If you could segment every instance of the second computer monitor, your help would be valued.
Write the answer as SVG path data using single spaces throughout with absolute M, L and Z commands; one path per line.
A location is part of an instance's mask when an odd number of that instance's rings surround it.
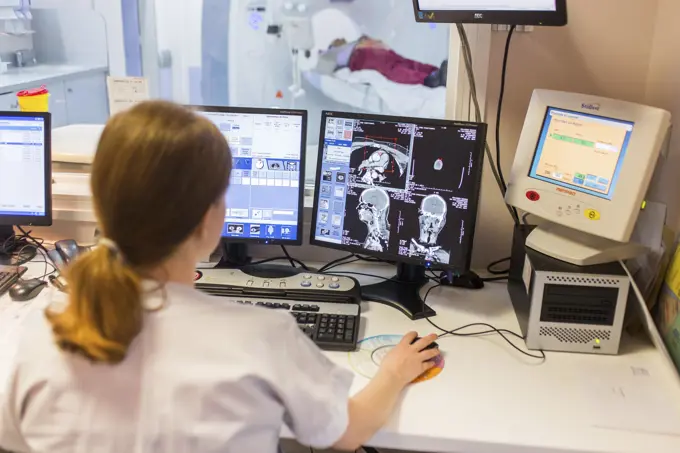
M 302 241 L 302 225 L 307 112 L 298 110 L 263 109 L 228 107 L 202 107 L 192 107 L 216 124 L 228 140 L 233 159 L 233 168 L 226 201 L 227 207 L 223 236 L 228 241 L 236 242 L 293 245 L 300 245 Z
M 481 181 L 486 124 L 331 112 L 323 112 L 311 243 L 396 261 L 465 272 L 469 269 Z

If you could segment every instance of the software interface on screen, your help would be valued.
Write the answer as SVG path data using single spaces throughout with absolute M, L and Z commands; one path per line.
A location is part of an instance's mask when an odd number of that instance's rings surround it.
M 393 122 L 389 121 L 333 117 L 328 116 L 324 119 L 325 136 L 320 174 L 315 231 L 315 238 L 320 241 L 343 245 L 356 252 L 369 251 L 443 264 L 465 263 L 475 218 L 471 197 L 475 196 L 481 164 L 477 143 L 477 132 L 476 128 Z
M 425 11 L 556 11 L 556 0 L 419 0 L 419 9 Z
M 610 200 L 611 201 L 635 123 L 615 119 L 549 107 L 547 112 L 530 172 L 531 177 L 573 189 L 591 195 Z
M 44 118 L 26 117 L 0 117 L 0 215 L 17 216 L 46 216 L 45 173 L 45 122 Z
M 299 201 L 303 120 L 300 115 L 288 115 L 210 112 L 199 112 L 215 123 L 227 138 L 233 157 L 233 168 L 226 200 L 227 207 L 223 237 L 268 240 L 297 240 L 299 232 L 297 228 Z

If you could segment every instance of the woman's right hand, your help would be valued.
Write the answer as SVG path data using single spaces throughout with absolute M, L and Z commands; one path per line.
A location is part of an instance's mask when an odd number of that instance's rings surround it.
M 424 349 L 431 344 L 437 339 L 437 335 L 433 334 L 426 336 L 411 344 L 419 334 L 414 332 L 410 332 L 402 338 L 400 342 L 384 359 L 380 368 L 380 372 L 389 374 L 392 379 L 396 379 L 403 388 L 435 365 L 433 359 L 437 357 L 440 353 L 438 348 L 428 350 Z

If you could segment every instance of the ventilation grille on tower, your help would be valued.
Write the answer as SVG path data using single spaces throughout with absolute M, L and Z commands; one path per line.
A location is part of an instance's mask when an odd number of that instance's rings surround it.
M 540 319 L 543 322 L 574 324 L 581 324 L 599 326 L 613 326 L 614 322 L 619 292 L 618 288 L 609 287 L 560 285 L 554 284 L 545 284 Z
M 540 327 L 539 332 L 540 336 L 549 337 L 553 337 L 563 343 L 569 343 L 588 344 L 593 342 L 596 340 L 610 340 L 612 334 L 607 330 L 593 330 L 569 328 L 545 327 Z
M 577 277 L 565 275 L 547 275 L 546 278 L 547 282 L 552 283 L 561 283 L 584 284 L 591 284 L 603 286 L 619 286 L 621 280 L 617 279 L 607 278 L 585 277 Z

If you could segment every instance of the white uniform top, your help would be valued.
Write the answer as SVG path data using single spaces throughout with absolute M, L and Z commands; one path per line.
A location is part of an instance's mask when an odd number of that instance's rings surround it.
M 27 325 L 17 356 L 16 363 L 0 405 L 0 447 L 13 452 L 58 453 L 271 453 L 276 452 L 281 428 L 284 422 L 301 442 L 317 448 L 326 448 L 337 442 L 347 428 L 349 391 L 353 374 L 331 363 L 298 328 L 290 315 L 261 308 L 238 305 L 205 295 L 187 286 L 169 283 L 165 288 L 165 298 L 157 291 L 145 297 L 145 304 L 155 306 L 165 299 L 165 308 L 145 315 L 143 330 L 133 343 L 125 360 L 117 365 L 92 364 L 79 356 L 63 352 L 55 345 L 50 326 L 41 313 Z

